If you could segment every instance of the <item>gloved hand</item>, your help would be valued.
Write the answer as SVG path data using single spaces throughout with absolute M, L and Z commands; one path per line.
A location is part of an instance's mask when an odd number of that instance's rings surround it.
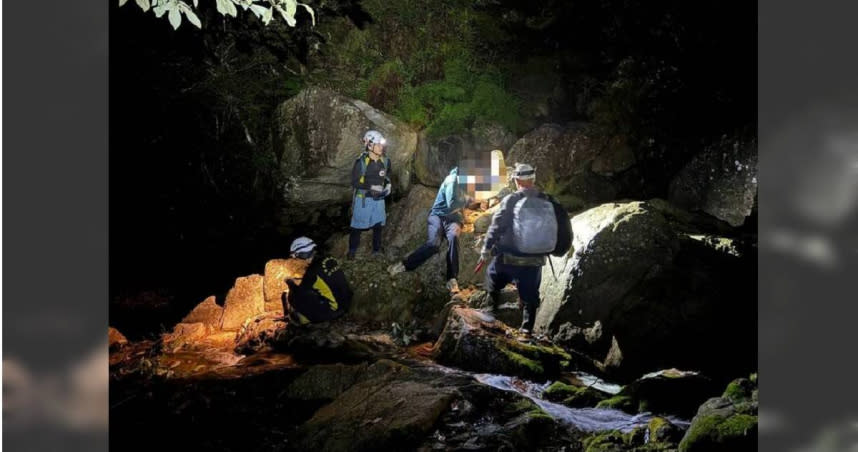
M 492 257 L 491 250 L 487 249 L 483 248 L 485 249 L 482 249 L 480 255 L 480 259 L 484 261 L 490 261 Z
M 390 182 L 387 182 L 385 185 L 383 190 L 382 191 L 382 197 L 386 197 L 390 195 L 392 190 L 392 187 Z

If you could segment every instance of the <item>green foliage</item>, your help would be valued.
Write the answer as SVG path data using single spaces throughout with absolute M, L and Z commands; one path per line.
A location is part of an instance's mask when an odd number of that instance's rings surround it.
M 224 16 L 237 17 L 238 13 L 237 7 L 241 7 L 245 11 L 249 10 L 267 26 L 277 12 L 290 27 L 294 27 L 297 23 L 295 17 L 298 6 L 302 6 L 311 17 L 312 22 L 315 26 L 315 12 L 309 5 L 292 0 L 216 0 L 217 12 Z M 175 30 L 181 25 L 183 15 L 190 22 L 198 28 L 202 28 L 202 24 L 191 6 L 180 0 L 134 0 L 144 13 L 150 10 L 159 18 L 166 14 L 169 21 Z M 119 0 L 119 7 L 123 6 L 129 0 Z M 194 8 L 198 7 L 198 0 L 193 0 Z
M 323 56 L 319 62 L 324 71 L 319 71 L 311 82 L 338 90 L 349 96 L 361 99 L 376 107 L 388 112 L 419 129 L 425 129 L 430 136 L 440 136 L 468 130 L 477 119 L 497 122 L 516 132 L 520 126 L 519 99 L 507 90 L 505 78 L 499 68 L 497 55 L 484 50 L 492 45 L 477 33 L 477 18 L 482 17 L 470 2 L 456 0 L 442 3 L 425 0 L 393 4 L 379 0 L 368 0 L 362 4 L 374 22 L 362 29 L 344 21 L 330 27 L 330 56 Z M 494 33 L 500 39 L 509 39 L 501 33 Z

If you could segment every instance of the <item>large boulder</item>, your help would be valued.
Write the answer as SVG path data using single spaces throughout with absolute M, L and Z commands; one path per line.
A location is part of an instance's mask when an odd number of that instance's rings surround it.
M 634 414 L 641 412 L 651 412 L 656 414 L 675 415 L 682 419 L 690 419 L 702 403 L 720 392 L 720 387 L 712 380 L 696 372 L 690 372 L 668 369 L 646 375 L 623 387 L 621 391 L 613 397 L 600 403 L 600 407 L 616 408 Z
M 623 204 L 604 204 L 576 216 L 570 220 L 573 233 L 573 254 L 559 258 L 551 257 L 558 279 L 549 271 L 544 271 L 541 287 L 542 302 L 537 314 L 536 329 L 556 332 L 561 324 L 571 321 L 593 322 L 607 318 L 618 301 L 653 270 L 668 265 L 679 250 L 679 241 L 662 216 L 641 201 Z
M 746 142 L 724 138 L 721 142 L 706 148 L 693 158 L 677 175 L 671 182 L 669 190 L 669 201 L 687 210 L 699 210 L 725 221 L 734 226 L 741 226 L 752 212 L 757 196 L 757 145 L 755 140 Z
M 189 324 L 194 323 L 201 323 L 212 328 L 219 328 L 222 320 L 224 309 L 216 303 L 216 296 L 209 296 L 182 319 L 180 323 L 185 323 Z
M 756 383 L 746 379 L 738 379 L 730 383 L 722 396 L 710 399 L 700 406 L 697 413 L 679 445 L 680 452 L 702 452 L 726 450 L 735 451 L 757 451 L 758 415 L 758 399 Z
M 256 274 L 237 278 L 233 286 L 229 291 L 226 298 L 223 315 L 220 324 L 220 328 L 224 330 L 237 330 L 243 326 L 244 322 L 264 312 L 265 304 L 263 290 L 263 279 L 262 275 Z
M 428 383 L 398 379 L 390 381 L 384 378 L 378 378 L 354 385 L 329 404 L 321 408 L 298 430 L 296 446 L 301 450 L 360 451 L 367 450 L 405 450 L 413 448 L 429 433 L 442 413 L 448 409 L 456 391 L 448 387 L 437 387 Z
M 492 315 L 464 307 L 453 307 L 448 317 L 447 323 L 433 348 L 435 359 L 440 363 L 454 366 L 471 371 L 519 376 L 538 381 L 558 375 L 561 371 L 571 365 L 572 356 L 560 348 L 551 344 L 518 342 L 509 332 L 509 328 L 502 323 L 496 321 Z
M 632 202 L 621 204 L 605 204 L 573 217 L 571 221 L 574 251 L 562 258 L 551 257 L 558 278 L 544 270 L 541 288 L 542 303 L 537 313 L 536 330 L 555 335 L 567 324 L 557 339 L 572 339 L 571 327 L 592 328 L 598 320 L 603 328 L 597 340 L 589 341 L 588 351 L 605 352 L 610 337 L 611 344 L 607 354 L 592 357 L 604 363 L 618 378 L 629 379 L 646 372 L 672 367 L 704 370 L 707 374 L 746 371 L 754 363 L 755 323 L 755 255 L 739 257 L 724 247 L 715 247 L 684 232 L 678 233 L 661 213 L 646 202 Z
M 596 133 L 591 126 L 585 123 L 571 123 L 565 126 L 556 124 L 545 124 L 528 133 L 515 143 L 506 160 L 511 167 L 515 162 L 528 163 L 537 169 L 537 183 L 550 193 L 556 196 L 569 211 L 576 211 L 583 207 L 615 199 L 622 192 L 625 179 L 614 177 L 632 167 L 635 161 L 630 149 L 620 139 L 603 137 Z
M 347 98 L 325 89 L 313 87 L 304 90 L 281 105 L 277 112 L 274 146 L 283 176 L 287 181 L 283 189 L 285 205 L 282 218 L 285 224 L 311 221 L 321 215 L 339 216 L 339 208 L 334 212 L 329 212 L 332 207 L 348 205 L 352 196 L 351 171 L 355 160 L 363 149 L 362 138 L 366 131 L 372 129 L 380 131 L 387 140 L 387 154 L 391 161 L 394 193 L 403 193 L 408 190 L 411 180 L 411 161 L 417 147 L 417 133 L 403 123 L 361 101 Z

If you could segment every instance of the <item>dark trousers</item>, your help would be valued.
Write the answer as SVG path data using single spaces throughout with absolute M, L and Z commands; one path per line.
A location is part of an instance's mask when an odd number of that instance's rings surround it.
M 406 257 L 403 263 L 407 271 L 411 271 L 417 268 L 432 256 L 439 251 L 441 240 L 441 232 L 443 232 L 449 245 L 449 249 L 446 255 L 447 274 L 446 279 L 457 278 L 459 267 L 459 249 L 458 236 L 461 230 L 461 224 L 455 221 L 446 220 L 436 215 L 429 215 L 427 222 L 428 236 L 426 241 L 422 246 Z
M 523 320 L 521 328 L 532 331 L 534 325 L 536 312 L 540 304 L 539 289 L 541 282 L 542 266 L 522 266 L 510 265 L 502 263 L 502 256 L 496 256 L 491 261 L 486 272 L 485 288 L 492 297 L 493 302 L 498 301 L 500 292 L 509 282 L 515 282 L 519 297 L 524 305 Z
M 282 293 L 281 300 L 285 314 L 291 316 L 297 320 L 296 314 L 302 315 L 311 322 L 320 322 L 332 320 L 341 317 L 345 311 L 339 308 L 335 310 L 331 305 L 331 301 L 321 295 L 314 290 L 300 287 L 292 283 L 287 283 L 290 291 Z
M 372 248 L 373 252 L 381 252 L 381 242 L 382 224 L 377 222 L 372 228 Z M 354 255 L 358 248 L 360 243 L 360 235 L 363 230 L 359 229 L 351 228 L 349 239 L 349 254 Z

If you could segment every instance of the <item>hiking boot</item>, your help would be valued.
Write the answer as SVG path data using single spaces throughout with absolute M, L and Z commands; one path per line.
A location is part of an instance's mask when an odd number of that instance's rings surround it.
M 456 278 L 452 278 L 448 280 L 446 284 L 446 288 L 452 293 L 457 293 L 459 292 L 459 288 L 458 283 Z
M 406 271 L 404 264 L 401 262 L 396 262 L 396 263 L 389 266 L 387 270 L 390 275 L 394 276 L 399 273 Z
M 517 333 L 518 333 L 516 339 L 520 342 L 525 342 L 527 343 L 532 342 L 533 338 L 531 331 L 525 328 L 520 328 Z

